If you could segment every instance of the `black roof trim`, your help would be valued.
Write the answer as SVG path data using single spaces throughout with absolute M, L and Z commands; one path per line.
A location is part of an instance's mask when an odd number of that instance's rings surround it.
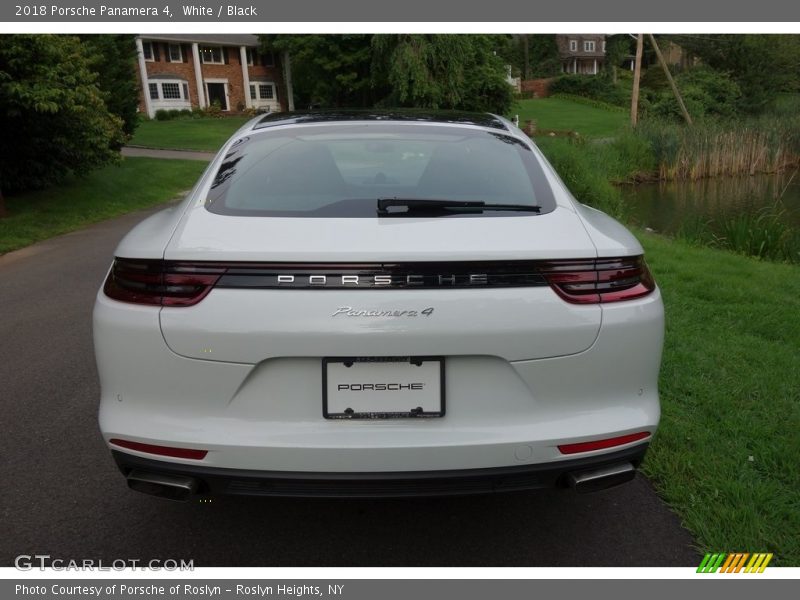
M 445 123 L 482 126 L 507 131 L 508 129 L 503 121 L 497 117 L 488 113 L 478 113 L 458 111 L 440 111 L 413 109 L 334 109 L 330 110 L 319 110 L 272 113 L 265 116 L 255 125 L 254 129 L 296 124 L 351 121 L 395 121 Z
M 188 34 L 184 35 L 162 34 L 152 34 L 137 34 L 143 41 L 160 41 L 174 43 L 196 43 L 208 45 L 231 46 L 235 46 L 260 47 L 260 41 L 258 35 L 248 34 Z

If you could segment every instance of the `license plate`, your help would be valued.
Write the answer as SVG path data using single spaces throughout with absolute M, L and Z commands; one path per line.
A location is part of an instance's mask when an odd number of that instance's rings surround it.
M 444 379 L 444 359 L 440 357 L 378 357 L 374 358 L 323 358 L 323 416 L 330 419 L 363 419 L 441 417 L 445 412 Z

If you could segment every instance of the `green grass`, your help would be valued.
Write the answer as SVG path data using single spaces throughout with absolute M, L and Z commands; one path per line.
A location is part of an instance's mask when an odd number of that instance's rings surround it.
M 777 565 L 800 566 L 800 357 L 800 273 L 796 266 L 766 262 L 648 234 L 640 234 L 650 265 L 661 288 L 666 308 L 666 337 L 660 384 L 662 407 L 662 423 L 644 465 L 645 472 L 695 536 L 701 551 L 774 551 Z
M 181 118 L 167 121 L 147 120 L 142 120 L 129 144 L 154 148 L 191 150 L 216 152 L 227 139 L 238 129 L 248 121 L 251 117 L 242 117 L 214 118 Z
M 777 565 L 800 566 L 800 419 L 800 272 L 796 265 L 770 262 L 698 245 L 708 243 L 762 256 L 770 255 L 774 239 L 783 242 L 787 232 L 766 219 L 732 221 L 720 236 L 714 236 L 706 223 L 688 221 L 679 241 L 640 232 L 650 265 L 664 294 L 667 323 L 661 378 L 662 424 L 643 468 L 661 494 L 695 536 L 701 552 L 774 551 Z M 623 129 L 613 143 L 602 143 L 543 138 L 537 141 L 575 195 L 581 200 L 624 217 L 624 207 L 619 207 L 617 190 L 610 182 L 636 178 L 637 172 L 647 172 L 654 164 L 638 138 Z
M 624 112 L 595 106 L 565 98 L 542 98 L 538 99 L 521 100 L 514 105 L 509 113 L 513 116 L 518 113 L 520 120 L 520 127 L 524 128 L 525 121 L 529 119 L 536 120 L 538 130 L 573 131 L 587 137 L 612 137 L 628 123 L 628 115 Z
M 168 160 L 145 158 L 125 158 L 119 166 L 108 166 L 94 172 L 83 178 L 73 178 L 62 184 L 43 190 L 5 198 L 9 216 L 0 220 L 0 254 L 14 250 L 51 237 L 79 229 L 89 224 L 168 201 L 183 191 L 190 189 L 207 164 L 200 161 Z

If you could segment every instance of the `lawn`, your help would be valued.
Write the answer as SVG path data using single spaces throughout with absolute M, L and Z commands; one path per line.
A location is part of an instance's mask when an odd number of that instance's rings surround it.
M 166 121 L 150 120 L 141 120 L 129 144 L 153 148 L 176 149 L 216 152 L 225 141 L 238 129 L 251 118 L 235 116 L 222 118 L 180 118 Z
M 700 248 L 650 234 L 640 234 L 648 261 L 663 292 L 666 311 L 666 338 L 661 377 L 662 423 L 643 469 L 696 538 L 702 551 L 775 552 L 775 565 L 800 566 L 800 358 L 800 273 L 797 266 L 765 262 L 716 249 Z
M 120 165 L 108 166 L 94 172 L 83 178 L 73 178 L 62 184 L 43 190 L 5 198 L 10 217 L 0 219 L 0 254 L 14 250 L 53 236 L 79 229 L 89 224 L 168 201 L 184 191 L 190 189 L 207 164 L 200 161 L 168 160 L 145 158 L 125 158 Z
M 575 131 L 586 137 L 611 137 L 628 123 L 629 118 L 626 112 L 594 106 L 589 104 L 564 98 L 553 98 L 521 100 L 514 105 L 509 113 L 513 116 L 519 114 L 520 126 L 524 128 L 525 121 L 531 119 L 535 120 L 539 130 Z

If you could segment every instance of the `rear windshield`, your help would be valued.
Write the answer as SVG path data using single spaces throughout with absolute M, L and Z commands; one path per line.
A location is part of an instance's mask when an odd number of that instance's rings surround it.
M 529 147 L 517 139 L 503 134 L 462 128 L 371 123 L 367 124 L 298 128 L 256 133 L 242 139 L 230 149 L 214 178 L 206 203 L 208 211 L 228 215 L 291 217 L 376 217 L 378 198 L 474 201 L 496 204 L 539 205 L 543 214 L 556 208 L 552 192 L 536 157 Z M 529 216 L 537 213 L 491 212 L 453 216 Z

